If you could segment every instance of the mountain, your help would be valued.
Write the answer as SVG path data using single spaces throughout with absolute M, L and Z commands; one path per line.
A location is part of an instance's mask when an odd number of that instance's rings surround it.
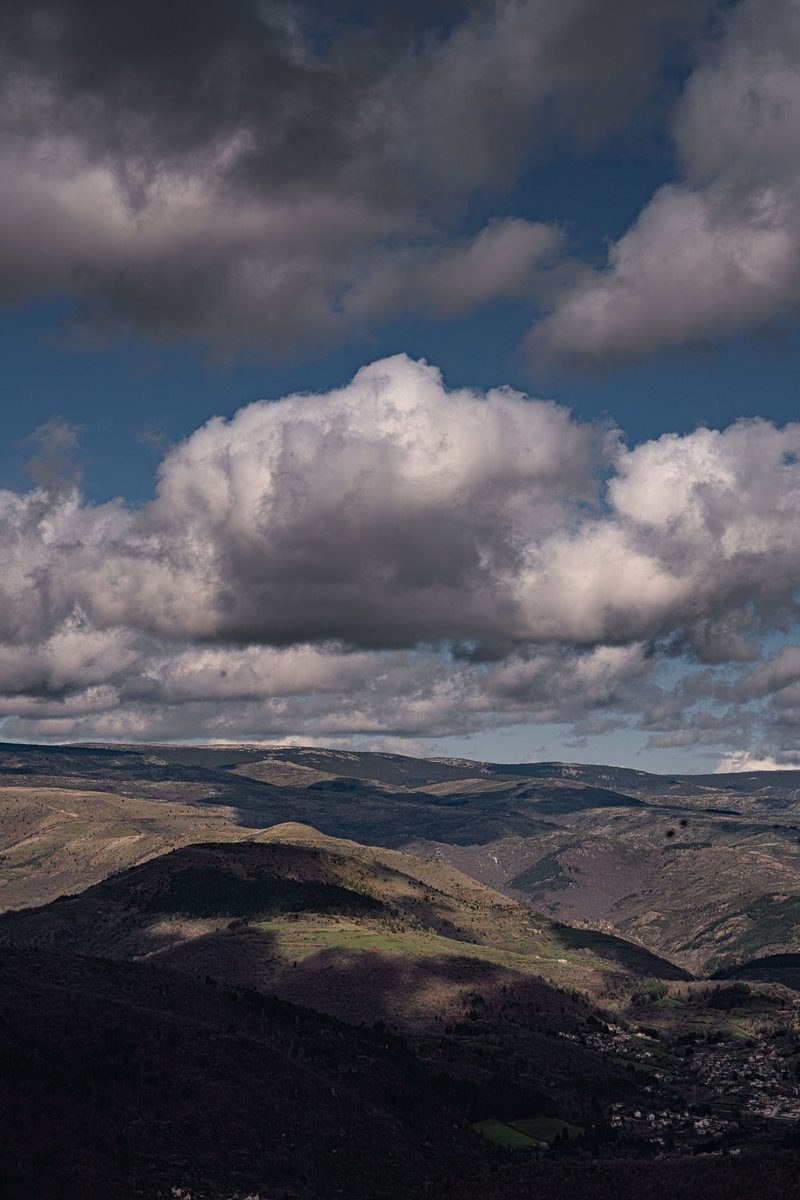
M 800 933 L 800 772 L 752 772 L 728 776 L 660 776 L 622 768 L 560 763 L 497 764 L 314 748 L 123 746 L 35 747 L 0 745 L 0 905 L 10 908 L 47 901 L 171 848 L 197 841 L 253 839 L 259 830 L 290 821 L 312 826 L 329 835 L 434 857 L 558 920 L 616 934 L 698 974 L 708 974 L 765 954 L 794 952 Z
M 685 815 L 654 804 L 639 812 L 592 811 L 555 821 L 537 837 L 504 836 L 483 845 L 459 846 L 419 838 L 407 844 L 412 851 L 436 854 L 467 872 L 566 921 L 612 930 L 702 974 L 751 957 L 759 951 L 793 949 L 800 933 L 800 869 L 795 828 L 707 814 Z
M 193 1196 L 267 1195 L 390 1197 L 424 1196 L 472 1163 L 480 1169 L 492 1147 L 470 1127 L 476 1122 L 521 1111 L 532 1120 L 590 1126 L 604 1104 L 641 1095 L 643 1080 L 585 1040 L 606 1023 L 587 993 L 627 996 L 641 978 L 682 979 L 682 971 L 616 939 L 602 936 L 591 944 L 441 863 L 330 838 L 293 824 L 265 832 L 258 840 L 185 846 L 126 870 L 80 894 L 0 917 L 0 995 L 5 1022 L 5 1100 L 18 1113 L 4 1169 L 20 1195 L 53 1182 L 56 1161 L 80 1194 L 161 1196 L 170 1187 L 190 1186 Z M 322 1165 L 334 1155 L 338 1171 L 328 1178 Z M 302 1147 L 314 1140 L 310 1164 Z
M 547 777 L 541 790 L 509 802 L 508 788 L 530 788 L 532 780 L 484 773 L 412 787 L 340 774 L 264 756 L 178 763 L 140 749 L 76 755 L 64 748 L 30 761 L 34 783 L 6 787 L 2 830 L 19 873 L 6 892 L 37 888 L 48 863 L 78 874 L 80 854 L 102 877 L 81 891 L 0 915 L 0 1103 L 4 1116 L 0 1192 L 11 1200 L 38 1194 L 214 1200 L 431 1200 L 525 1200 L 534 1193 L 577 1200 L 665 1195 L 663 1154 L 676 1189 L 688 1200 L 723 1193 L 738 1200 L 789 1193 L 798 1162 L 787 1146 L 800 1107 L 797 1000 L 788 974 L 711 982 L 607 930 L 572 926 L 455 868 L 444 856 L 483 852 L 487 844 L 437 843 L 416 855 L 392 846 L 363 844 L 290 820 L 269 828 L 243 825 L 280 802 L 372 824 L 383 805 L 396 837 L 403 796 L 435 811 L 456 795 L 451 814 L 503 823 L 515 805 L 550 805 L 531 841 L 608 822 L 620 841 L 668 806 L 582 781 Z M 184 789 L 198 784 L 186 775 L 219 773 L 212 798 L 155 799 L 156 774 Z M 246 808 L 232 803 L 242 770 L 284 771 L 284 784 L 244 778 Z M 295 769 L 314 774 L 314 783 L 285 783 Z M 426 766 L 404 766 L 407 781 Z
M 716 973 L 713 978 L 723 980 L 762 981 L 781 984 L 800 993 L 800 953 L 788 953 L 763 956 L 722 970 Z
M 686 972 L 640 947 L 610 935 L 572 929 L 533 912 L 525 905 L 500 894 L 440 861 L 329 837 L 310 827 L 287 823 L 233 842 L 188 845 L 115 875 L 77 895 L 61 897 L 57 902 L 0 916 L 0 943 L 25 937 L 28 943 L 71 952 L 112 954 L 127 957 L 163 956 L 172 921 L 176 942 L 191 940 L 207 921 L 231 933 L 230 923 L 258 918 L 261 923 L 307 914 L 380 929 L 389 947 L 393 933 L 429 938 L 436 950 L 467 951 L 485 958 L 491 953 L 511 963 L 535 961 L 536 971 L 559 983 L 578 978 L 589 990 L 602 991 L 609 972 L 616 969 L 633 977 L 690 978 Z
M 629 997 L 642 979 L 687 980 L 686 972 L 636 946 L 608 935 L 572 930 L 533 914 L 528 907 L 494 892 L 445 865 L 394 851 L 332 839 L 311 829 L 290 825 L 267 831 L 259 840 L 187 846 L 132 868 L 76 896 L 0 917 L 0 945 L 143 962 L 203 979 L 210 977 L 307 1006 L 355 1024 L 379 1022 L 402 1034 L 448 1041 L 447 1061 L 460 1060 L 475 1078 L 518 1078 L 532 1091 L 543 1090 L 561 1118 L 587 1119 L 589 1099 L 626 1084 L 624 1073 L 612 1062 L 559 1035 L 584 1030 L 600 1019 L 594 1005 Z M 442 1045 L 429 1051 L 437 1059 Z

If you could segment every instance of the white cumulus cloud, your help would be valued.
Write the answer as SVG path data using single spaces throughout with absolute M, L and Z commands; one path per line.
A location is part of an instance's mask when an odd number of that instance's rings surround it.
M 726 17 L 722 35 L 710 45 L 688 81 L 674 118 L 674 137 L 683 177 L 659 189 L 631 227 L 609 250 L 607 265 L 600 271 L 586 270 L 558 298 L 553 312 L 533 331 L 533 352 L 590 365 L 642 357 L 676 345 L 701 344 L 772 322 L 796 318 L 800 294 L 800 4 L 795 0 L 741 0 Z
M 634 720 L 652 735 L 653 745 L 732 744 L 745 733 L 747 706 L 765 701 L 772 753 L 783 752 L 800 704 L 796 647 L 758 662 L 762 635 L 792 626 L 800 567 L 800 424 L 781 428 L 762 420 L 662 437 L 629 449 L 616 430 L 575 420 L 565 408 L 509 390 L 448 390 L 436 368 L 401 355 L 363 367 L 349 384 L 324 395 L 295 395 L 248 405 L 229 420 L 214 418 L 169 451 L 159 466 L 156 499 L 142 506 L 88 503 L 69 478 L 48 479 L 27 493 L 0 491 L 0 708 L 5 736 L 104 737 L 440 737 L 529 721 L 570 723 L 582 735 Z M 705 671 L 666 691 L 658 671 L 675 659 L 706 663 Z

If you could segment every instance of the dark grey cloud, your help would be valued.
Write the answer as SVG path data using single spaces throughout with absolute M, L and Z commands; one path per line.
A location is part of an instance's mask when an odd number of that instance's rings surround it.
M 241 0 L 179 0 L 97 4 L 89 0 L 6 1 L 3 5 L 3 62 L 7 84 L 7 128 L 21 137 L 64 136 L 79 139 L 90 159 L 116 168 L 131 200 L 142 200 L 161 172 L 182 164 L 201 173 L 213 169 L 209 151 L 236 138 L 242 140 L 224 171 L 232 181 L 253 179 L 268 171 L 270 191 L 319 182 L 338 172 L 358 152 L 358 107 L 365 102 L 355 73 L 346 78 L 305 51 L 289 5 Z
M 765 657 L 748 671 L 744 671 L 733 677 L 715 678 L 711 675 L 700 678 L 697 694 L 718 703 L 731 705 L 731 709 L 747 714 L 746 719 L 759 735 L 755 740 L 757 758 L 773 761 L 773 765 L 791 765 L 800 762 L 798 735 L 800 727 L 800 645 L 787 643 Z
M 625 0 L 610 7 L 599 0 L 507 0 L 425 9 L 411 6 L 399 20 L 395 4 L 346 9 L 334 19 L 329 6 L 288 4 L 270 0 L 186 0 L 92 3 L 86 0 L 5 0 L 0 5 L 0 258 L 0 296 L 9 301 L 54 288 L 71 291 L 79 302 L 83 327 L 106 334 L 131 328 L 153 337 L 196 336 L 228 349 L 274 350 L 312 339 L 332 339 L 409 306 L 443 316 L 503 296 L 530 298 L 533 281 L 516 263 L 478 252 L 487 242 L 452 244 L 451 231 L 471 196 L 498 197 L 542 144 L 557 138 L 593 139 L 630 120 L 652 88 L 671 37 L 695 33 L 710 5 L 702 0 L 664 0 L 645 6 Z M 527 241 L 523 261 L 535 266 L 534 241 L 550 252 L 557 233 L 520 220 L 513 228 Z M 486 233 L 490 245 L 498 227 L 489 223 Z

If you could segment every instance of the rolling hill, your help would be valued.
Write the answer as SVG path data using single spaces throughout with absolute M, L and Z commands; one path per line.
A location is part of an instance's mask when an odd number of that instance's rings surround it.
M 122 746 L 31 747 L 0 745 L 0 906 L 10 908 L 45 902 L 169 849 L 197 841 L 253 839 L 260 830 L 290 821 L 310 825 L 332 836 L 398 849 L 447 862 L 480 881 L 559 920 L 622 936 L 698 974 L 711 973 L 761 955 L 796 951 L 800 929 L 800 772 L 756 772 L 730 776 L 664 777 L 622 768 L 553 763 L 495 764 L 313 748 Z
M 209 978 L 308 1007 L 354 1025 L 380 1026 L 414 1039 L 419 1055 L 429 1068 L 454 1072 L 491 1092 L 507 1090 L 511 1079 L 536 1098 L 545 1116 L 587 1124 L 597 1103 L 631 1090 L 629 1075 L 617 1062 L 582 1045 L 579 1037 L 607 1020 L 596 1005 L 624 1010 L 641 980 L 686 981 L 687 973 L 642 949 L 608 935 L 572 930 L 533 914 L 527 906 L 499 894 L 443 864 L 394 851 L 333 839 L 306 827 L 288 824 L 263 833 L 257 840 L 186 846 L 122 872 L 76 896 L 0 917 L 0 946 L 140 962 L 203 980 Z
M 525 905 L 498 894 L 440 862 L 420 860 L 404 853 L 332 839 L 311 829 L 289 824 L 263 833 L 257 840 L 187 846 L 127 870 L 75 896 L 0 917 L 0 945 L 145 962 L 203 979 L 209 977 L 302 1004 L 355 1024 L 379 1022 L 405 1035 L 456 1039 L 458 1054 L 481 1077 L 507 1072 L 557 1097 L 560 1109 L 584 1118 L 591 1089 L 603 1093 L 614 1081 L 615 1069 L 599 1056 L 558 1037 L 598 1020 L 594 1004 L 626 1003 L 640 979 L 686 980 L 688 974 L 642 949 L 608 935 L 573 930 L 533 914 Z

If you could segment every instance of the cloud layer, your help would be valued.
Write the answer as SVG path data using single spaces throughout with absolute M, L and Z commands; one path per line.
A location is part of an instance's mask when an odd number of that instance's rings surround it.
M 478 0 L 398 14 L 396 5 L 371 5 L 368 21 L 349 11 L 335 19 L 328 6 L 269 0 L 175 0 L 169 5 L 78 0 L 3 0 L 0 45 L 0 300 L 10 304 L 39 294 L 68 293 L 77 301 L 76 329 L 85 337 L 134 332 L 156 339 L 195 338 L 227 353 L 271 354 L 304 344 L 328 345 L 410 311 L 445 320 L 502 299 L 541 314 L 529 338 L 533 359 L 602 366 L 796 321 L 800 288 L 800 0 L 660 0 L 643 5 L 632 0 Z M 679 173 L 659 188 L 599 268 L 572 260 L 567 230 L 536 218 L 535 198 L 526 214 L 508 214 L 503 196 L 540 155 L 592 145 L 637 123 L 659 129 L 668 118 Z M 679 102 L 665 119 L 663 74 L 675 47 L 694 62 Z
M 334 20 L 328 5 L 295 6 L 282 0 L 188 0 L 92 3 L 88 0 L 3 0 L 0 47 L 0 260 L 0 298 L 10 302 L 41 293 L 70 292 L 79 302 L 82 326 L 107 334 L 130 329 L 154 338 L 198 337 L 227 350 L 248 347 L 262 353 L 302 342 L 339 338 L 368 322 L 411 308 L 445 317 L 500 298 L 529 299 L 541 284 L 540 258 L 548 264 L 561 234 L 534 220 L 499 218 L 467 236 L 457 231 L 466 204 L 477 198 L 485 210 L 553 138 L 593 140 L 626 123 L 652 89 L 669 45 L 699 28 L 711 0 L 620 0 L 611 7 L 598 0 L 482 0 L 433 8 L 422 21 L 413 5 L 401 17 L 395 4 L 369 6 L 369 20 Z
M 627 447 L 616 430 L 575 421 L 565 408 L 506 389 L 449 391 L 434 367 L 399 356 L 369 365 L 339 391 L 252 404 L 227 421 L 215 417 L 167 454 L 159 469 L 156 499 L 145 506 L 91 505 L 53 467 L 29 493 L 0 492 L 0 545 L 5 569 L 0 584 L 0 706 L 5 736 L 108 737 L 446 736 L 527 721 L 568 722 L 582 736 L 634 719 L 660 745 L 740 745 L 756 723 L 770 722 L 770 754 L 783 752 L 796 711 L 800 672 L 797 647 L 758 664 L 757 639 L 793 627 L 800 562 L 800 426 L 751 421 Z M 701 664 L 677 686 L 666 687 L 660 672 L 676 661 Z

